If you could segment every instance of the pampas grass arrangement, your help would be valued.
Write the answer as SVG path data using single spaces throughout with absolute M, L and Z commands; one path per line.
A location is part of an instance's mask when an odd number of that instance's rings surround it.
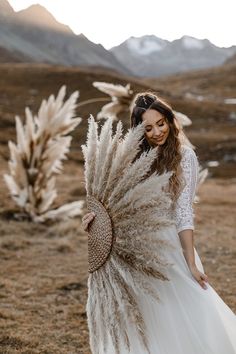
M 192 125 L 192 122 L 190 118 L 186 115 L 180 112 L 174 111 L 175 117 L 176 117 L 178 121 L 181 126 L 181 127 L 188 126 Z
M 97 114 L 97 118 L 98 120 L 104 118 L 112 117 L 114 121 L 118 119 L 117 117 L 119 113 L 129 111 L 132 100 L 134 96 L 133 90 L 130 89 L 130 85 L 129 82 L 126 86 L 111 84 L 113 83 L 99 82 L 93 82 L 93 86 L 100 90 L 100 91 L 105 93 L 111 97 L 111 102 L 110 102 L 102 107 L 101 111 Z
M 179 138 L 182 144 L 190 146 L 193 149 L 195 149 L 195 147 L 190 141 L 184 132 L 183 128 L 186 126 L 190 126 L 192 123 L 191 119 L 189 117 L 182 113 L 181 112 L 173 111 L 175 115 L 179 132 Z
M 24 126 L 18 116 L 16 116 L 16 124 L 17 144 L 9 141 L 10 156 L 9 165 L 10 174 L 4 174 L 4 178 L 12 198 L 20 208 L 23 215 L 27 216 L 33 221 L 42 222 L 48 219 L 66 218 L 81 214 L 83 205 L 82 200 L 64 205 L 57 209 L 49 210 L 57 195 L 55 184 L 55 176 L 63 171 L 62 160 L 67 158 L 66 155 L 68 153 L 72 137 L 66 135 L 70 132 L 81 122 L 81 118 L 73 118 L 75 114 L 76 101 L 78 97 L 77 91 L 70 96 L 67 101 L 63 102 L 66 92 L 66 87 L 62 86 L 56 98 L 52 94 L 47 101 L 43 100 L 38 112 L 37 116 L 33 116 L 29 108 L 25 109 L 26 118 L 26 122 Z
M 101 111 L 97 115 L 97 119 L 99 120 L 103 118 L 106 119 L 111 116 L 114 120 L 118 120 L 118 114 L 122 112 L 130 111 L 130 114 L 133 108 L 134 91 L 131 88 L 129 83 L 125 86 L 110 83 L 102 82 L 93 82 L 93 86 L 102 92 L 103 92 L 110 96 L 112 101 L 102 107 Z M 181 112 L 173 111 L 179 124 L 181 128 L 185 126 L 188 126 L 192 124 L 192 122 L 190 118 Z
M 168 245 L 164 239 L 164 232 L 173 222 L 168 213 L 171 201 L 164 189 L 168 182 L 171 174 L 167 173 L 159 176 L 155 173 L 150 176 L 148 173 L 153 162 L 156 158 L 157 148 L 141 154 L 140 158 L 136 158 L 144 132 L 143 124 L 128 131 L 126 135 L 122 137 L 122 122 L 118 122 L 113 136 L 112 133 L 112 117 L 106 120 L 98 135 L 98 124 L 91 115 L 89 119 L 89 126 L 86 145 L 82 145 L 85 162 L 85 180 L 88 210 L 97 213 L 89 228 L 88 250 L 89 267 L 87 313 L 91 349 L 93 354 L 99 354 L 98 342 L 102 342 L 106 353 L 109 333 L 116 353 L 120 353 L 120 338 L 129 350 L 130 345 L 127 331 L 129 325 L 133 324 L 145 349 L 149 351 L 144 320 L 136 299 L 136 294 L 142 292 L 160 300 L 152 284 L 153 277 L 163 281 L 168 281 L 165 271 L 168 265 L 164 258 L 165 250 L 170 250 L 171 245 Z

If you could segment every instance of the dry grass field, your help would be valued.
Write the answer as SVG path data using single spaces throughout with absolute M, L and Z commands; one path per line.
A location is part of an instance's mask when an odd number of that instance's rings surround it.
M 67 221 L 40 225 L 25 221 L 15 221 L 13 216 L 17 209 L 10 197 L 1 176 L 0 190 L 0 354 L 89 354 L 88 333 L 85 308 L 87 293 L 87 234 L 81 230 L 80 217 Z M 235 126 L 229 122 L 224 123 L 216 105 L 211 105 L 213 128 L 208 116 L 200 113 L 208 107 L 187 102 L 185 106 L 181 99 L 172 97 L 168 90 L 162 92 L 171 102 L 176 110 L 192 113 L 194 124 L 188 131 L 203 164 L 209 159 L 214 159 L 215 153 L 222 163 L 218 171 L 210 170 L 210 177 L 202 186 L 199 192 L 200 202 L 195 206 L 196 220 L 195 244 L 204 265 L 210 283 L 230 307 L 236 312 L 236 218 L 236 179 L 235 164 L 223 160 L 223 156 L 230 151 L 235 152 Z M 89 73 L 81 69 L 51 68 L 47 66 L 0 65 L 0 166 L 1 174 L 7 171 L 7 162 L 9 155 L 7 144 L 8 139 L 15 140 L 14 115 L 19 113 L 23 118 L 24 108 L 27 104 L 36 112 L 42 99 L 52 93 L 56 93 L 63 83 L 67 83 L 69 94 L 76 89 L 81 90 L 81 100 L 89 98 L 102 96 L 91 84 L 94 80 L 121 83 L 127 83 L 126 78 L 118 78 L 115 74 L 96 71 Z M 74 200 L 84 199 L 83 172 L 82 156 L 80 146 L 85 141 L 87 125 L 86 119 L 90 113 L 95 114 L 99 108 L 99 104 L 81 109 L 78 113 L 85 119 L 74 131 L 72 148 L 68 160 L 64 164 L 64 173 L 57 178 L 58 196 L 55 207 Z M 146 89 L 140 82 L 134 82 L 135 90 Z M 216 149 L 216 144 L 223 144 L 223 148 Z M 128 127 L 127 117 L 124 126 Z M 230 108 L 225 107 L 223 114 Z

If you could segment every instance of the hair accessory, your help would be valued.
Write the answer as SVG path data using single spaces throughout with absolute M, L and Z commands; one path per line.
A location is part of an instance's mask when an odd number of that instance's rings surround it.
M 144 96 L 142 96 L 143 100 L 145 104 L 146 106 L 147 104 L 146 97 Z

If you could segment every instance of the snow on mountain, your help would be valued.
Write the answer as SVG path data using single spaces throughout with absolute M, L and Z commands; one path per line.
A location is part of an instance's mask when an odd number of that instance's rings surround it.
M 151 53 L 160 51 L 165 47 L 167 43 L 166 44 L 167 41 L 160 39 L 154 36 L 145 36 L 143 37 L 131 37 L 127 42 L 127 48 L 131 51 L 136 53 L 140 55 L 146 55 L 151 54 Z
M 184 36 L 181 38 L 182 44 L 186 49 L 203 49 L 205 45 L 204 46 L 204 41 L 193 37 L 188 36 Z

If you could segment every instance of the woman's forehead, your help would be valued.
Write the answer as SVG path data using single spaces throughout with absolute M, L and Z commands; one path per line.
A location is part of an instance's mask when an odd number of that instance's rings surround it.
M 142 118 L 143 121 L 146 122 L 150 123 L 151 122 L 156 122 L 164 118 L 164 116 L 159 112 L 153 109 L 151 109 L 147 110 L 147 111 L 143 113 Z

